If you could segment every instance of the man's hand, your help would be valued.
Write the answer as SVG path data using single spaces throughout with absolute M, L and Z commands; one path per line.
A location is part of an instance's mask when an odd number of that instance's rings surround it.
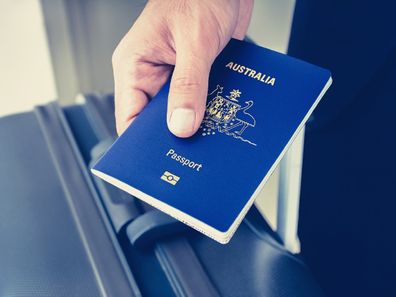
M 113 63 L 115 86 L 115 106 L 117 131 L 120 135 L 141 111 L 148 102 L 150 98 L 154 96 L 168 79 L 173 70 L 168 101 L 167 121 L 170 131 L 178 137 L 189 137 L 197 131 L 204 116 L 208 85 L 209 71 L 214 60 L 231 38 L 243 39 L 246 33 L 250 19 L 254 0 L 150 0 L 140 16 L 127 34 L 123 38 L 113 54 Z

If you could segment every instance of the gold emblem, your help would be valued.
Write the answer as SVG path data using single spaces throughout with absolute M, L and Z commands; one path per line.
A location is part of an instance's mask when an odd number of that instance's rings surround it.
M 242 135 L 246 129 L 256 127 L 256 121 L 253 115 L 248 112 L 248 111 L 254 104 L 252 100 L 245 101 L 245 106 L 242 106 L 238 99 L 242 93 L 239 89 L 233 89 L 228 96 L 222 97 L 223 88 L 219 84 L 215 90 L 208 94 L 209 99 L 210 99 L 207 105 L 204 118 L 200 127 L 202 136 L 209 136 L 214 135 L 218 132 L 242 141 L 251 145 L 257 146 L 257 144 L 249 140 L 242 137 Z
M 161 177 L 161 179 L 173 185 L 177 185 L 176 184 L 180 179 L 180 177 L 167 171 L 165 171 Z

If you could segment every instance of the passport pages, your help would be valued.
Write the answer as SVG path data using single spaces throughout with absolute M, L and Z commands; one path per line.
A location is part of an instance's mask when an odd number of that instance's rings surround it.
M 166 120 L 167 99 L 169 90 L 168 82 L 140 114 L 94 166 L 91 171 L 99 177 L 223 244 L 229 241 L 259 193 L 287 150 L 333 81 L 328 70 L 247 42 L 232 39 L 215 60 L 210 73 L 206 110 L 203 121 L 197 133 L 189 138 L 178 138 L 168 130 Z

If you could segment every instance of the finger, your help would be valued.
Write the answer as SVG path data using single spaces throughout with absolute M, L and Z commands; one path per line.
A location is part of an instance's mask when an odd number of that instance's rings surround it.
M 131 89 L 129 92 L 127 89 L 121 89 L 119 92 L 115 91 L 115 107 L 116 127 L 118 135 L 121 135 L 136 117 L 143 109 L 148 102 L 149 98 L 143 91 L 135 89 Z
M 133 50 L 126 47 L 118 51 L 113 57 L 113 63 L 115 90 L 115 113 L 117 133 L 122 134 L 129 125 L 148 103 L 149 99 L 155 95 L 168 78 L 171 70 L 168 65 L 157 65 L 146 61 L 134 54 Z
M 232 37 L 237 39 L 242 40 L 244 39 L 247 32 L 252 14 L 254 2 L 253 0 L 240 0 L 238 19 L 237 25 L 233 33 Z
M 177 52 L 176 57 L 176 63 L 171 82 L 168 103 L 168 108 L 167 117 L 169 130 L 175 135 L 179 137 L 191 137 L 198 129 L 204 116 L 207 94 L 209 73 L 212 59 L 207 57 L 202 57 L 205 51 L 201 51 L 201 57 L 195 54 L 188 47 Z

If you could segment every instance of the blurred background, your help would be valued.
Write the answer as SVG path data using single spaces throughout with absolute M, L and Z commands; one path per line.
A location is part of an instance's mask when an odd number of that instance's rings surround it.
M 301 242 L 301 255 L 328 296 L 396 296 L 395 216 L 396 148 L 395 130 L 396 120 L 396 2 L 388 0 L 368 1 L 256 0 L 248 37 L 258 44 L 330 69 L 333 73 L 334 83 L 305 128 L 305 141 L 301 134 L 282 163 L 287 170 L 276 170 L 257 201 L 257 206 L 272 228 L 282 234 L 277 216 L 279 189 L 290 176 L 289 194 L 295 198 L 289 206 L 294 212 L 286 222 L 291 235 L 296 231 L 299 216 L 299 238 Z M 55 99 L 65 106 L 80 100 L 79 93 L 111 93 L 113 89 L 111 58 L 113 50 L 145 6 L 145 1 L 135 0 L 0 0 L 0 116 L 26 111 Z M 288 250 L 296 253 L 300 251 L 298 238 L 291 238 L 291 244 L 284 243 Z M 300 210 L 298 206 L 301 171 L 302 175 Z M 287 214 L 289 207 L 282 205 Z
M 147 2 L 142 0 L 120 0 L 116 1 L 100 0 L 0 0 L 0 37 L 2 41 L 0 51 L 0 116 L 30 110 L 36 105 L 45 103 L 55 99 L 59 100 L 61 104 L 70 104 L 76 101 L 77 95 L 81 93 L 113 93 L 113 81 L 111 61 L 112 54 L 119 41 L 129 29 Z M 256 1 L 248 34 L 253 41 L 263 46 L 282 52 L 287 51 L 295 0 L 262 0 Z M 276 214 L 278 187 L 278 170 L 259 199 L 259 204 L 273 228 L 276 228 Z M 297 155 L 301 153 L 297 145 Z
M 116 1 L 96 0 L 81 1 L 77 0 L 0 0 L 0 35 L 1 39 L 0 56 L 0 84 L 2 92 L 0 96 L 0 115 L 31 109 L 35 104 L 47 102 L 56 98 L 63 103 L 72 103 L 77 93 L 102 92 L 113 92 L 113 83 L 111 63 L 111 54 L 122 37 L 126 33 L 142 10 L 146 2 L 141 0 L 120 0 Z M 269 0 L 256 1 L 249 35 L 252 39 L 262 45 L 284 52 L 287 48 L 294 5 L 294 0 L 273 1 Z

